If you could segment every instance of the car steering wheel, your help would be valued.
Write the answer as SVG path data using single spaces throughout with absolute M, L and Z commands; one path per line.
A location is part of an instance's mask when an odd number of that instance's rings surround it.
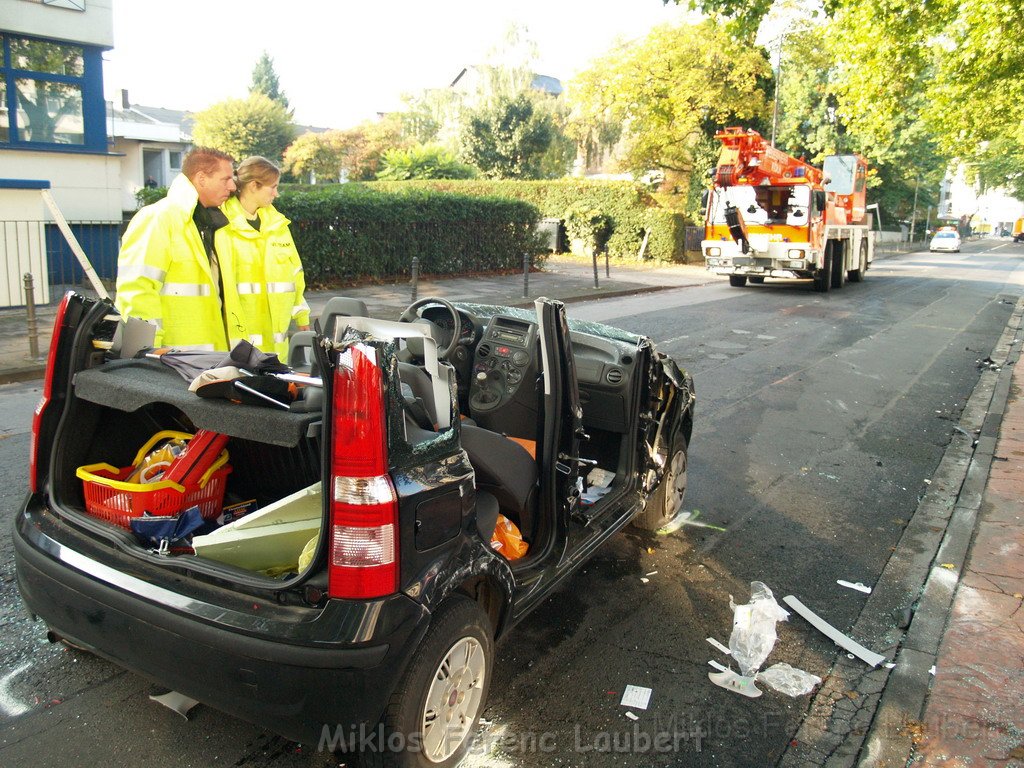
M 445 308 L 451 316 L 453 320 L 452 336 L 447 345 L 443 346 L 438 345 L 437 355 L 440 359 L 447 360 L 449 356 L 456 347 L 461 336 L 462 326 L 460 314 L 450 302 L 442 298 L 436 297 L 424 297 L 409 305 L 399 318 L 399 322 L 412 323 L 423 319 L 419 311 L 429 305 L 439 305 Z M 429 319 L 425 321 L 436 327 Z

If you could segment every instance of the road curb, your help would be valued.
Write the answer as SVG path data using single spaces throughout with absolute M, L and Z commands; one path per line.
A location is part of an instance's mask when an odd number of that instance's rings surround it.
M 1020 353 L 1019 333 L 1024 319 L 1024 299 L 1019 300 L 990 358 L 1004 362 L 998 371 L 984 371 L 967 402 L 955 432 L 924 495 L 849 634 L 894 662 L 894 668 L 871 668 L 842 654 L 809 706 L 795 738 L 777 764 L 786 768 L 822 766 L 845 768 L 856 765 L 878 768 L 904 768 L 913 750 L 913 725 L 922 718 L 939 647 L 963 566 L 968 553 L 1008 393 L 1013 365 Z
M 45 371 L 45 361 L 40 363 L 22 367 L 0 370 L 0 385 L 5 384 L 18 383 L 38 380 L 43 378 Z

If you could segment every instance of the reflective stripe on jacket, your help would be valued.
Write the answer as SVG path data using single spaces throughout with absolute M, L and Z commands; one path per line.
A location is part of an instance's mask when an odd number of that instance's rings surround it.
M 253 344 L 266 352 L 276 352 L 282 361 L 286 361 L 288 349 L 288 330 L 293 319 L 297 326 L 309 325 L 309 308 L 303 297 L 305 286 L 303 269 L 289 229 L 290 221 L 271 205 L 259 209 L 260 229 L 256 230 L 248 221 L 249 217 L 236 197 L 232 197 L 221 206 L 230 223 L 222 230 L 224 238 L 218 241 L 218 254 L 222 254 L 221 242 L 223 246 L 222 262 L 230 261 L 235 279 L 231 289 L 242 312 L 242 322 Z
M 241 313 L 233 301 L 234 291 L 225 290 L 226 313 L 222 313 L 220 291 L 214 283 L 207 254 L 192 216 L 198 201 L 198 193 L 186 177 L 179 175 L 172 183 L 165 198 L 139 210 L 132 219 L 123 237 L 119 254 L 115 304 L 122 316 L 132 316 L 151 321 L 158 326 L 154 343 L 158 346 L 196 347 L 220 350 L 229 350 L 224 317 Z M 219 255 L 224 240 L 224 227 L 215 233 L 216 248 Z M 231 282 L 231 269 L 221 263 L 221 274 L 226 285 Z

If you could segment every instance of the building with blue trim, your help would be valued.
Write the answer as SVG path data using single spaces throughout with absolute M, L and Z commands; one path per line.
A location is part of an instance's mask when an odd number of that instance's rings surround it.
M 113 47 L 113 23 L 112 0 L 0 0 L 0 178 L 8 181 L 47 182 L 54 198 L 68 220 L 112 221 L 121 219 L 120 159 L 108 146 L 106 108 L 103 91 L 102 52 Z M 39 191 L 0 186 L 0 220 L 36 220 L 44 218 Z

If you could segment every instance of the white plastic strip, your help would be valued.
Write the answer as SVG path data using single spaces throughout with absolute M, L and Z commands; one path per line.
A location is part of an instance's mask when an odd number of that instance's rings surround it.
M 782 600 L 817 629 L 828 637 L 835 643 L 845 650 L 853 654 L 874 668 L 885 661 L 885 657 L 867 649 L 832 626 L 818 616 L 793 595 L 787 595 Z
M 859 591 L 866 594 L 871 594 L 872 589 L 860 582 L 853 583 L 845 580 L 840 579 L 836 581 L 840 586 Z
M 731 655 L 731 650 L 726 646 L 716 639 L 712 637 L 709 637 L 705 640 L 714 647 L 723 653 L 727 655 Z

